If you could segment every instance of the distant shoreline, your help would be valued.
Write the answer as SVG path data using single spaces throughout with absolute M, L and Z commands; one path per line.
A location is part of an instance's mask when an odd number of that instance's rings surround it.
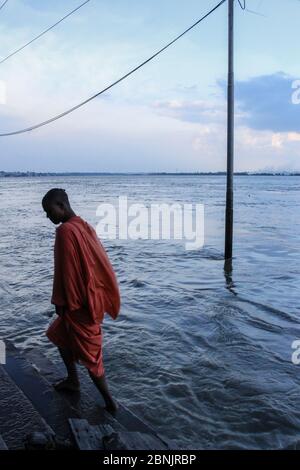
M 17 171 L 14 172 L 0 171 L 0 178 L 13 177 L 38 177 L 61 176 L 165 176 L 226 176 L 226 172 L 33 172 L 29 171 L 25 172 Z M 300 172 L 234 172 L 235 176 L 300 176 Z

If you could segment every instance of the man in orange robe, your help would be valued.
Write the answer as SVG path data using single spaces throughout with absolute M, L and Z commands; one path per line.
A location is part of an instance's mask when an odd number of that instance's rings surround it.
M 106 311 L 115 320 L 120 311 L 120 295 L 116 277 L 108 257 L 93 228 L 80 217 L 75 214 L 70 205 L 67 194 L 64 189 L 54 188 L 47 192 L 42 201 L 42 205 L 49 219 L 55 224 L 60 224 L 56 231 L 54 251 L 54 272 L 53 291 L 51 301 L 55 306 L 58 317 L 53 322 L 46 333 L 48 337 L 58 348 L 67 369 L 68 377 L 54 387 L 58 390 L 78 391 L 80 387 L 76 366 L 76 362 L 80 362 L 87 368 L 92 379 L 104 398 L 107 410 L 113 413 L 117 410 L 117 405 L 110 394 L 105 377 L 102 354 L 102 338 L 101 325 Z

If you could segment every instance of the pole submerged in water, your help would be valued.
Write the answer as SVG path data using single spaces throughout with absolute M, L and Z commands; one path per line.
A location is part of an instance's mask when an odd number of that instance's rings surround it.
M 232 260 L 233 229 L 233 174 L 234 152 L 234 0 L 228 0 L 228 80 L 227 103 L 227 177 L 226 200 L 226 212 L 225 235 L 225 260 Z

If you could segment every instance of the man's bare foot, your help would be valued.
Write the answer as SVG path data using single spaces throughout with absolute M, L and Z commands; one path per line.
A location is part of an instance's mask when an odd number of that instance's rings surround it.
M 57 391 L 63 391 L 78 392 L 80 389 L 80 382 L 70 378 L 67 378 L 55 384 L 54 387 Z
M 111 414 L 114 415 L 116 414 L 119 408 L 119 406 L 117 402 L 115 401 L 114 401 L 110 402 L 110 403 L 106 405 L 105 410 Z

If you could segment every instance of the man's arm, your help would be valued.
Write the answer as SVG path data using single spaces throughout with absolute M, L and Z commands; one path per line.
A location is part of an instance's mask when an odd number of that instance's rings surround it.
M 82 271 L 80 255 L 81 250 L 75 235 L 68 227 L 64 225 L 57 230 L 56 241 L 56 255 L 59 274 L 57 278 L 57 289 L 60 295 L 56 298 L 53 299 L 56 307 L 56 312 L 60 317 L 66 311 L 75 311 L 83 307 L 85 302 L 86 290 L 84 277 Z

